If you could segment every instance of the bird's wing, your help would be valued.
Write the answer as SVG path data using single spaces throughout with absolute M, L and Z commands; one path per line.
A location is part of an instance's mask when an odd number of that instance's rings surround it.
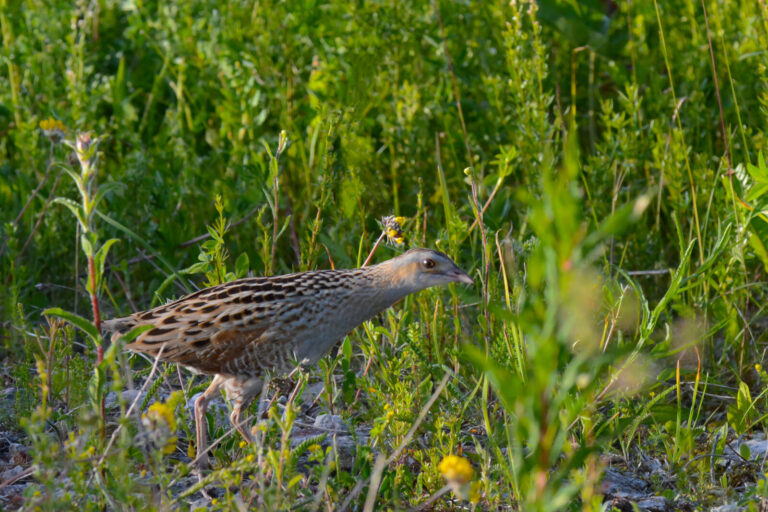
M 161 359 L 182 364 L 206 373 L 221 373 L 236 364 L 248 347 L 274 337 L 268 334 L 275 330 L 270 328 L 275 312 L 294 296 L 278 282 L 267 278 L 250 278 L 227 283 L 200 291 L 176 301 L 141 313 L 105 322 L 105 329 L 124 333 L 138 326 L 152 324 L 154 328 L 141 334 L 131 343 L 127 345 L 128 349 L 156 356 L 163 346 Z

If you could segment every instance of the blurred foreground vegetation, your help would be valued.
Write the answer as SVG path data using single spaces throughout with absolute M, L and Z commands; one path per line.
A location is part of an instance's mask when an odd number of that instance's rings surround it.
M 404 216 L 405 246 L 441 248 L 475 277 L 476 286 L 424 291 L 356 331 L 315 369 L 290 381 L 259 425 L 259 443 L 245 447 L 231 434 L 218 446 L 209 485 L 218 495 L 207 507 L 270 510 L 401 510 L 415 507 L 538 510 L 601 510 L 600 477 L 609 465 L 640 473 L 670 506 L 704 510 L 730 502 L 755 509 L 768 494 L 765 465 L 737 443 L 765 429 L 766 270 L 768 266 L 768 139 L 768 9 L 763 2 L 710 0 L 631 2 L 592 1 L 278 2 L 0 1 L 0 348 L 5 404 L 0 411 L 2 429 L 23 432 L 33 470 L 23 498 L 0 505 L 41 510 L 187 507 L 197 489 L 180 490 L 194 453 L 191 415 L 184 405 L 207 381 L 108 347 L 102 360 L 89 295 L 97 296 L 101 319 L 132 313 L 227 278 L 361 265 L 381 234 L 383 215 Z M 338 413 L 352 431 L 365 433 L 345 465 L 330 437 L 290 446 L 289 437 L 304 414 Z M 116 414 L 104 413 L 104 396 L 146 383 L 140 421 L 123 399 Z M 94 152 L 73 154 L 78 132 L 91 132 Z M 403 248 L 380 245 L 373 261 L 389 258 Z M 302 402 L 305 390 L 322 382 L 320 397 Z M 77 330 L 57 318 L 84 317 Z M 737 446 L 739 464 L 721 463 Z M 212 425 L 212 440 L 228 430 Z

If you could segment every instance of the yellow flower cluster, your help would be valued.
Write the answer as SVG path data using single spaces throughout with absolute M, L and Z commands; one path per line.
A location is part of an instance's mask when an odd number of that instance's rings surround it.
M 175 418 L 173 412 L 166 402 L 154 402 L 149 408 L 146 414 L 148 417 L 156 421 L 164 421 L 167 425 L 170 431 L 175 432 L 176 426 Z
M 49 118 L 40 122 L 39 126 L 43 131 L 47 132 L 57 130 L 64 132 L 66 132 L 66 128 L 62 122 L 53 118 Z
M 398 216 L 384 216 L 381 220 L 388 243 L 396 245 L 402 245 L 404 242 L 404 235 L 402 227 L 406 220 L 406 218 Z
M 142 422 L 147 429 L 151 432 L 154 445 L 166 454 L 169 454 L 175 451 L 178 439 L 174 434 L 177 427 L 174 412 L 175 406 L 178 401 L 178 397 L 175 392 L 166 402 L 156 402 L 151 405 L 142 417 Z
M 62 122 L 53 118 L 49 118 L 41 121 L 39 124 L 40 129 L 43 130 L 44 134 L 54 143 L 60 142 L 66 137 L 67 133 L 66 128 Z
M 448 484 L 459 499 L 467 499 L 472 503 L 476 503 L 482 498 L 482 483 L 478 481 L 472 482 L 474 471 L 470 463 L 466 458 L 456 455 L 449 455 L 444 457 L 438 466 L 438 469 L 446 480 Z
M 470 463 L 466 458 L 455 455 L 448 455 L 442 459 L 438 467 L 438 469 L 446 479 L 451 483 L 465 484 L 471 480 L 474 474 L 474 471 Z

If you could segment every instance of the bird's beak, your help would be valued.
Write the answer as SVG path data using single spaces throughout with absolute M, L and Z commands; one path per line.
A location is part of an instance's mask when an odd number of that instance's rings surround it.
M 474 281 L 467 273 L 457 267 L 453 270 L 449 274 L 453 281 L 471 285 Z

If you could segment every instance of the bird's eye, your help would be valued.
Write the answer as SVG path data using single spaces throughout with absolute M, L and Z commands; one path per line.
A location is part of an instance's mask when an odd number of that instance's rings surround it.
M 431 259 L 424 259 L 422 263 L 425 268 L 427 269 L 431 269 L 435 267 L 435 261 Z

